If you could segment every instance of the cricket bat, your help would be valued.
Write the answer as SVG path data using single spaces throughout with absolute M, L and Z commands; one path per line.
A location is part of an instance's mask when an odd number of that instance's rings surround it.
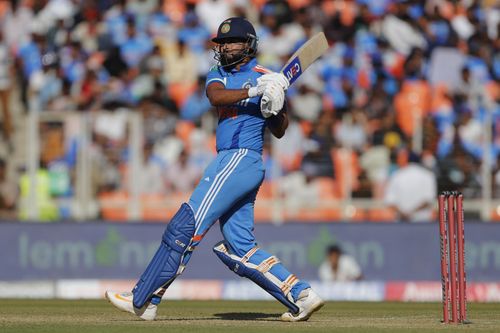
M 325 53 L 328 48 L 328 43 L 323 32 L 319 32 L 308 40 L 293 54 L 281 70 L 281 72 L 287 79 L 291 85 L 296 81 L 309 66 Z M 261 105 L 265 105 L 269 102 L 265 95 L 262 99 Z
M 303 44 L 291 57 L 281 70 L 281 72 L 289 81 L 290 85 L 294 83 L 309 66 L 325 53 L 328 48 L 328 43 L 323 32 L 319 32 Z

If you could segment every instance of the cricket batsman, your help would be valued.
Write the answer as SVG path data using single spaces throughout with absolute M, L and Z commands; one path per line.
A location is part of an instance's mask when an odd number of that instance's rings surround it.
M 253 233 L 254 225 L 254 203 L 265 172 L 262 159 L 264 133 L 266 126 L 276 138 L 282 138 L 288 125 L 285 96 L 289 83 L 283 74 L 271 72 L 258 65 L 256 60 L 257 40 L 255 29 L 245 18 L 233 17 L 222 22 L 213 41 L 216 45 L 214 49 L 218 64 L 207 75 L 206 92 L 211 104 L 217 108 L 219 120 L 216 136 L 217 155 L 214 161 L 208 166 L 188 202 L 183 204 L 167 226 L 158 250 L 131 292 L 119 292 L 107 291 L 105 296 L 117 308 L 134 314 L 145 320 L 154 320 L 163 294 L 176 277 L 182 273 L 194 250 L 210 227 L 218 220 L 224 239 L 213 247 L 213 251 L 228 268 L 239 275 L 250 279 L 274 297 L 289 309 L 280 318 L 284 321 L 304 321 L 324 305 L 324 301 L 314 292 L 306 281 L 300 280 L 280 263 L 279 259 L 258 247 Z

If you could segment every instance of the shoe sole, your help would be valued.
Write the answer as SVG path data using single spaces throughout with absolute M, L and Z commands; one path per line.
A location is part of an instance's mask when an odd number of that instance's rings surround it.
M 281 318 L 281 321 L 289 322 L 290 323 L 294 323 L 300 321 L 307 321 L 312 316 L 314 312 L 318 311 L 322 308 L 325 303 L 324 301 L 320 301 L 320 302 L 313 306 L 312 310 L 305 316 L 299 319 L 298 317 L 296 320 L 290 319 L 292 320 L 283 320 L 283 318 Z M 290 317 L 286 317 L 287 319 Z M 294 318 L 296 317 L 291 317 Z
M 148 319 L 150 318 L 146 319 L 144 318 L 134 312 L 128 311 L 130 310 L 123 309 L 116 305 L 111 299 L 108 295 L 108 292 L 105 292 L 105 297 L 109 303 L 111 303 L 114 307 L 123 312 L 129 313 L 134 315 L 141 319 L 141 320 L 148 321 L 154 321 L 155 319 L 156 318 Z
M 111 299 L 108 295 L 108 292 L 105 292 L 105 297 L 109 303 L 110 303 L 117 309 L 123 312 L 124 312 L 136 315 L 135 313 L 128 310 L 122 308 L 116 305 Z M 138 317 L 140 318 L 139 315 Z
M 315 305 L 311 311 L 310 311 L 308 315 L 303 318 L 302 318 L 298 321 L 307 321 L 311 316 L 314 313 L 321 309 L 325 304 L 325 302 L 324 301 L 320 301 L 317 305 Z
M 105 296 L 106 300 L 116 308 L 121 311 L 123 312 L 132 313 L 119 307 L 114 303 L 108 295 L 108 292 L 105 292 Z

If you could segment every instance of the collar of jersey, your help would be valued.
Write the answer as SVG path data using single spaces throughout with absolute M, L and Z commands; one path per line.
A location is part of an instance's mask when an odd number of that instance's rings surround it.
M 239 72 L 244 72 L 249 71 L 254 67 L 257 65 L 257 60 L 254 58 L 247 63 L 241 66 L 239 70 L 237 70 L 234 68 L 229 71 L 226 71 L 222 68 L 223 71 L 227 73 L 231 73 L 233 74 Z

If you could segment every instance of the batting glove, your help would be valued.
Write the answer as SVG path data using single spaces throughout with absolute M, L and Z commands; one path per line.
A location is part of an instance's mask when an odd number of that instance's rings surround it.
M 260 105 L 262 114 L 264 118 L 268 118 L 271 116 L 276 115 L 282 110 L 284 105 L 285 97 L 284 91 L 280 85 L 276 83 L 269 83 L 266 87 L 262 97 Z
M 281 73 L 269 73 L 271 74 L 266 74 L 262 76 L 257 79 L 257 82 L 261 83 L 274 83 L 279 84 L 282 88 L 283 90 L 287 90 L 290 84 L 289 83 L 288 79 Z
M 268 83 L 269 82 L 258 82 L 256 87 L 250 87 L 248 90 L 248 96 L 251 98 L 258 96 L 262 96 L 266 87 Z

